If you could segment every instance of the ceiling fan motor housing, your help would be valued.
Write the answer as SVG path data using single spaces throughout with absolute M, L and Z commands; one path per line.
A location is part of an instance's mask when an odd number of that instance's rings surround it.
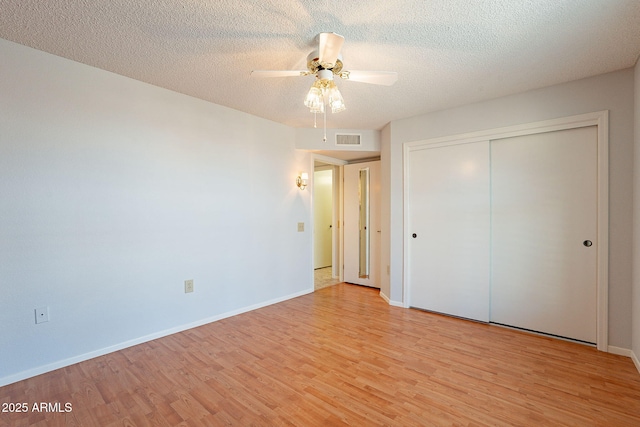
M 315 74 L 319 71 L 324 70 L 331 70 L 333 74 L 338 75 L 342 71 L 343 65 L 342 58 L 339 54 L 335 64 L 322 64 L 319 59 L 319 55 L 317 50 L 315 50 L 309 54 L 307 58 L 307 67 L 311 74 Z
M 317 79 L 322 80 L 327 80 L 325 81 L 333 80 L 333 74 L 334 74 L 332 70 L 325 69 L 321 69 L 317 71 L 316 75 Z

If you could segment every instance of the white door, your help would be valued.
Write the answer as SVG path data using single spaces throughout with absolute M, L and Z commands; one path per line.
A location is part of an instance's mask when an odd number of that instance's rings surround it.
M 314 171 L 313 189 L 314 217 L 314 269 L 332 266 L 332 240 L 333 194 L 332 190 L 333 184 L 333 169 Z
M 343 226 L 344 238 L 344 282 L 379 288 L 380 228 L 380 161 L 374 161 L 345 165 L 343 169 L 344 173 L 343 206 L 344 222 Z M 367 192 L 363 194 L 363 179 L 367 175 Z
M 407 227 L 409 243 L 408 265 L 409 301 L 410 306 L 476 320 L 489 321 L 490 239 L 490 198 L 489 141 L 416 150 L 410 153 L 408 164 L 408 190 L 409 210 Z
M 594 343 L 596 342 L 597 312 L 596 264 L 597 260 L 597 126 L 579 128 L 491 141 L 492 220 L 491 293 L 491 321 L 498 323 Z

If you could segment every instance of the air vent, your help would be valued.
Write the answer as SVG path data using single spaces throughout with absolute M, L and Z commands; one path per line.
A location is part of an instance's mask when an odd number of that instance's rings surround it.
M 341 146 L 361 146 L 361 134 L 336 134 L 336 145 Z

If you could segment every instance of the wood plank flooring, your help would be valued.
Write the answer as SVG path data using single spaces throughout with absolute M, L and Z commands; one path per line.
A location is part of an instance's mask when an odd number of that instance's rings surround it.
M 308 295 L 106 355 L 0 388 L 0 403 L 28 403 L 28 413 L 0 413 L 0 426 L 207 426 L 232 425 L 281 426 L 426 426 L 430 425 L 507 426 L 640 426 L 640 375 L 630 359 L 596 351 L 590 347 L 429 313 L 388 306 L 378 295 L 378 290 L 340 283 Z M 31 406 L 38 402 L 72 404 L 70 413 L 33 412 Z

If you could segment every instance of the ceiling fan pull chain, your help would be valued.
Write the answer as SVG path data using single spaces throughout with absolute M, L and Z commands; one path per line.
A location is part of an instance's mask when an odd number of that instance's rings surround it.
M 323 142 L 326 142 L 327 138 L 326 137 L 326 108 L 323 113 L 324 123 L 324 129 Z

